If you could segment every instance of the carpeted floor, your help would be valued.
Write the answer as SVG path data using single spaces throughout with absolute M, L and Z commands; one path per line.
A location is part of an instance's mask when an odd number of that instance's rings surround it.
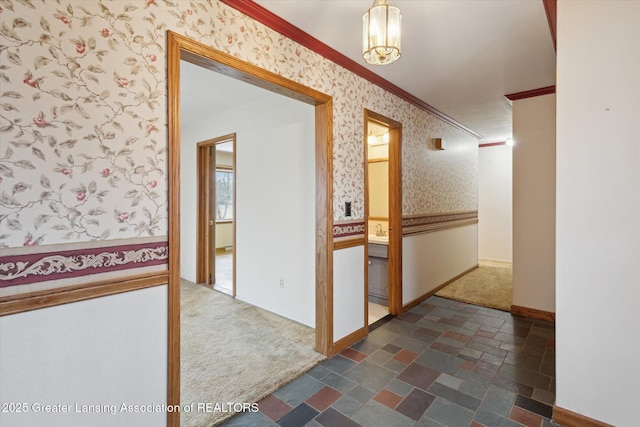
M 487 260 L 479 260 L 479 267 L 440 290 L 435 295 L 446 298 L 505 311 L 510 311 L 512 303 L 512 263 Z
M 194 404 L 197 410 L 197 403 L 223 404 L 256 402 L 286 383 L 310 369 L 326 357 L 314 351 L 315 333 L 313 329 L 199 285 L 183 280 L 181 286 L 181 405 Z M 197 427 L 215 425 L 234 414 L 225 410 L 210 412 L 195 410 L 189 413 L 181 412 L 181 425 Z

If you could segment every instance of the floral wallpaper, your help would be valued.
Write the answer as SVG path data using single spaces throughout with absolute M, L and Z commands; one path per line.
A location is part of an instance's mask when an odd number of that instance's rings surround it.
M 145 0 L 111 1 L 63 0 L 0 0 L 0 246 L 15 247 L 167 235 L 167 153 L 166 30 L 171 30 L 316 89 L 334 97 L 334 220 L 344 220 L 344 201 L 352 201 L 352 218 L 363 219 L 364 206 L 363 111 L 364 107 L 403 123 L 403 215 L 476 210 L 477 206 L 477 141 L 471 136 L 400 99 L 223 4 L 213 0 L 193 1 Z M 448 139 L 447 151 L 434 151 L 429 142 L 436 137 Z

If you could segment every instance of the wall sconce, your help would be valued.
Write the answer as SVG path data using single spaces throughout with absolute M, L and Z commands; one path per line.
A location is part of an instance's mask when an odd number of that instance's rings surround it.
M 380 136 L 373 135 L 373 134 L 374 133 L 370 132 L 367 138 L 367 140 L 368 144 L 373 146 L 382 145 L 387 145 L 389 142 L 389 134 L 390 133 L 386 132 Z
M 435 138 L 433 139 L 434 143 L 434 146 L 436 150 L 445 150 L 446 148 L 446 140 L 441 138 Z

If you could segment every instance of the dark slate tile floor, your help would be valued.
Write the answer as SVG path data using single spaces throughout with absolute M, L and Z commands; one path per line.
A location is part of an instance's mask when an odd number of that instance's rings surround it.
M 550 419 L 555 398 L 555 332 L 553 323 L 519 317 L 500 311 L 436 297 L 432 297 L 398 318 L 380 320 L 367 337 L 282 387 L 259 402 L 259 412 L 239 414 L 227 421 L 223 426 L 323 426 L 327 427 L 374 426 L 392 427 L 411 426 L 429 427 L 434 426 L 466 427 L 505 426 L 549 427 L 554 425 Z

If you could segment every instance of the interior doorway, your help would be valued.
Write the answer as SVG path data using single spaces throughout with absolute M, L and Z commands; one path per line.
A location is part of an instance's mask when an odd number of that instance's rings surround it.
M 365 109 L 364 123 L 365 127 L 365 202 L 366 258 L 365 274 L 366 282 L 366 299 L 365 316 L 367 326 L 389 314 L 396 315 L 402 314 L 402 220 L 401 153 L 401 124 L 391 119 Z
M 367 223 L 369 232 L 367 237 L 368 253 L 368 324 L 372 324 L 389 314 L 388 263 L 389 221 L 389 127 L 370 120 L 367 124 L 367 180 L 368 210 Z
M 235 282 L 235 265 L 236 223 L 235 158 L 236 134 L 231 134 L 198 143 L 197 147 L 198 205 L 196 281 L 210 286 L 214 289 L 232 296 L 236 297 Z
M 333 355 L 333 319 L 332 315 L 333 293 L 331 270 L 333 263 L 333 205 L 330 200 L 333 188 L 332 148 L 332 119 L 333 115 L 332 98 L 325 94 L 248 63 L 181 35 L 168 31 L 167 42 L 169 163 L 168 167 L 169 197 L 169 239 L 168 358 L 168 405 L 180 405 L 180 313 L 181 193 L 181 161 L 180 62 L 184 60 L 210 70 L 272 91 L 313 106 L 315 121 L 314 143 L 315 157 L 315 251 L 314 255 L 315 269 L 315 350 L 326 355 Z M 180 417 L 178 412 L 168 413 L 168 426 L 178 426 Z

